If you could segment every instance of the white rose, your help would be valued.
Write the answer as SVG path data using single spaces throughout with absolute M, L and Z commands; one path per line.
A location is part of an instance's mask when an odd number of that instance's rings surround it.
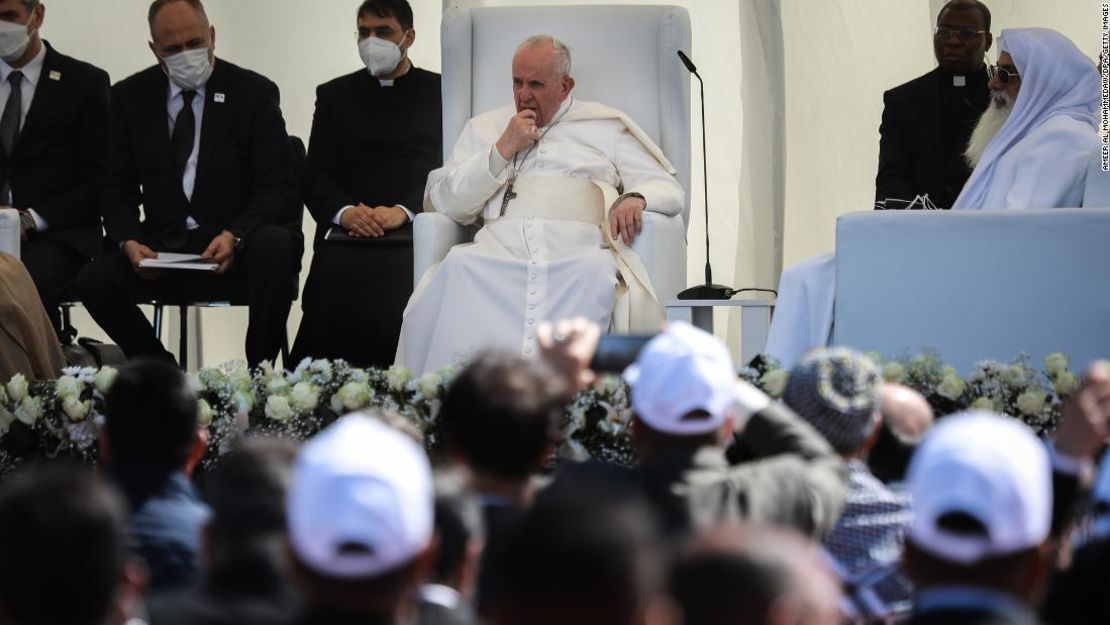
M 33 425 L 43 415 L 43 407 L 41 399 L 36 397 L 24 396 L 18 405 L 14 413 L 15 418 L 29 426 Z
M 424 398 L 430 400 L 437 398 L 439 394 L 440 389 L 443 379 L 441 375 L 433 372 L 429 372 L 422 376 L 417 382 L 417 388 Z
M 206 400 L 200 398 L 197 405 L 197 424 L 201 427 L 207 427 L 211 425 L 214 415 L 214 411 Z
M 84 384 L 74 377 L 66 375 L 57 379 L 55 385 L 55 395 L 62 400 L 71 398 L 75 399 L 79 398 L 84 388 Z
M 333 372 L 332 365 L 328 360 L 319 359 L 312 362 L 309 368 L 310 371 L 318 374 L 328 379 L 332 378 Z
M 1078 390 L 1080 382 L 1077 376 L 1069 371 L 1064 371 L 1056 378 L 1054 386 L 1057 396 L 1061 398 L 1065 398 L 1070 396 Z
M 339 410 L 335 410 L 336 412 L 353 411 L 360 409 L 367 405 L 371 396 L 371 390 L 367 384 L 356 382 L 348 382 L 341 387 L 334 396 L 332 407 L 335 408 L 335 398 L 338 398 Z
M 955 401 L 959 399 L 964 393 L 966 389 L 966 383 L 957 375 L 945 375 L 935 391 L 941 396 L 950 400 Z
M 268 394 L 273 395 L 277 395 L 285 393 L 290 389 L 290 382 L 281 376 L 272 378 L 268 383 L 267 388 Z
M 94 385 L 97 391 L 103 396 L 107 394 L 114 383 L 118 375 L 118 370 L 110 366 L 104 366 L 95 374 L 94 381 Z
M 994 411 L 995 409 L 994 403 L 990 398 L 984 397 L 979 397 L 972 402 L 969 407 L 970 409 L 979 410 Z
M 400 392 L 404 391 L 408 383 L 413 378 L 413 373 L 410 369 L 396 365 L 389 367 L 386 373 L 387 383 L 390 390 L 396 392 Z
M 882 376 L 885 382 L 895 384 L 899 384 L 905 381 L 906 377 L 906 372 L 905 368 L 901 363 L 895 362 L 887 362 L 882 369 Z
M 21 374 L 15 374 L 6 385 L 7 392 L 13 404 L 17 404 L 27 397 L 29 387 L 27 379 Z
M 1062 374 L 1067 372 L 1070 365 L 1070 358 L 1066 355 L 1060 352 L 1056 352 L 1047 356 L 1044 360 L 1044 368 L 1049 377 L 1055 379 Z
M 1044 408 L 1046 399 L 1043 393 L 1036 391 L 1027 391 L 1018 396 L 1016 403 L 1018 410 L 1023 414 L 1031 416 L 1038 415 Z
M 775 369 L 765 373 L 760 380 L 760 385 L 767 394 L 769 396 L 776 399 L 781 398 L 786 388 L 789 377 L 789 372 L 785 369 Z
M 1028 382 L 1026 369 L 1022 365 L 1016 364 L 1006 368 L 1003 374 L 1003 379 L 1008 383 L 1015 386 L 1025 386 Z
M 265 409 L 266 416 L 272 420 L 282 422 L 289 420 L 293 415 L 293 410 L 287 398 L 280 395 L 272 395 L 268 397 Z
M 293 407 L 302 412 L 311 412 L 316 408 L 318 401 L 318 391 L 312 384 L 305 382 L 300 382 L 293 386 L 290 398 Z
M 229 381 L 237 390 L 245 392 L 250 389 L 252 380 L 250 371 L 245 368 L 237 368 L 229 373 Z
M 66 397 L 62 404 L 62 408 L 65 413 L 72 421 L 79 422 L 85 419 L 91 408 L 91 400 L 82 401 L 75 397 Z

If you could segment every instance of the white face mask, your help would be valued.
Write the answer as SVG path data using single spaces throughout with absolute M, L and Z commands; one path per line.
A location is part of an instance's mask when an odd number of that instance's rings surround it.
M 206 84 L 213 71 L 213 66 L 209 58 L 209 48 L 201 48 L 200 49 L 188 50 L 162 59 L 167 74 L 174 83 L 185 90 L 196 90 Z
M 30 32 L 28 28 L 29 24 L 22 24 L 0 21 L 0 59 L 8 63 L 18 61 L 26 51 L 30 41 Z
M 359 42 L 359 50 L 360 56 L 372 76 L 383 76 L 392 73 L 401 62 L 402 54 L 400 47 L 391 41 L 375 37 L 367 37 Z

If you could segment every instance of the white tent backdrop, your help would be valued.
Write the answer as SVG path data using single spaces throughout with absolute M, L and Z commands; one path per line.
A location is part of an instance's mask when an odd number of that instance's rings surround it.
M 691 55 L 706 83 L 711 234 L 715 281 L 734 286 L 774 287 L 782 265 L 833 249 L 836 216 L 871 207 L 883 91 L 928 71 L 933 65 L 930 32 L 940 0 L 613 0 L 412 0 L 418 37 L 410 55 L 419 67 L 439 71 L 439 19 L 444 6 L 588 4 L 676 4 L 690 11 L 694 43 Z M 281 88 L 283 109 L 289 132 L 308 140 L 316 85 L 359 67 L 354 31 L 357 0 L 330 0 L 314 3 L 285 0 L 207 0 L 207 11 L 217 31 L 217 55 L 271 77 Z M 107 69 L 114 82 L 153 63 L 146 21 L 147 0 L 48 0 L 44 35 L 58 50 Z M 1100 2 L 1095 0 L 986 0 L 994 15 L 993 32 L 1015 26 L 1047 26 L 1062 31 L 1093 57 L 1099 52 Z M 246 310 L 204 310 L 203 317 L 203 362 L 208 365 L 242 357 Z M 689 282 L 701 282 L 705 257 L 699 107 L 694 87 L 692 216 L 688 239 Z M 735 345 L 739 335 L 736 319 L 718 322 L 717 333 Z M 73 318 L 83 335 L 104 337 L 80 311 Z M 301 318 L 297 304 L 288 324 L 291 341 Z M 307 249 L 301 276 L 306 277 L 311 251 Z M 168 318 L 172 346 L 176 316 Z M 506 103 L 512 97 L 506 76 Z

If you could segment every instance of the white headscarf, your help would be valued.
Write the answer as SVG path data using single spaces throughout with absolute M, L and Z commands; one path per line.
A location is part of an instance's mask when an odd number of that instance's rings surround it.
M 987 147 L 952 209 L 981 209 L 990 189 L 998 160 L 1029 133 L 1053 116 L 1062 115 L 1090 125 L 1093 132 L 1097 131 L 1100 100 L 1099 77 L 1094 63 L 1065 36 L 1048 28 L 1025 28 L 1021 29 L 1004 29 L 999 39 L 999 50 L 1010 53 L 1021 79 L 1021 86 L 1008 119 Z

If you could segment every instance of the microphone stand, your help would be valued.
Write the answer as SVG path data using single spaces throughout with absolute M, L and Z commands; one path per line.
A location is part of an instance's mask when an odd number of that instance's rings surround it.
M 681 300 L 729 300 L 735 292 L 731 287 L 713 283 L 710 256 L 708 184 L 704 86 L 704 83 L 691 60 L 682 51 L 678 51 L 678 55 L 688 70 L 699 80 L 701 107 L 703 159 L 703 188 L 705 195 L 705 245 L 706 249 L 705 284 L 691 287 L 680 292 L 676 297 Z

